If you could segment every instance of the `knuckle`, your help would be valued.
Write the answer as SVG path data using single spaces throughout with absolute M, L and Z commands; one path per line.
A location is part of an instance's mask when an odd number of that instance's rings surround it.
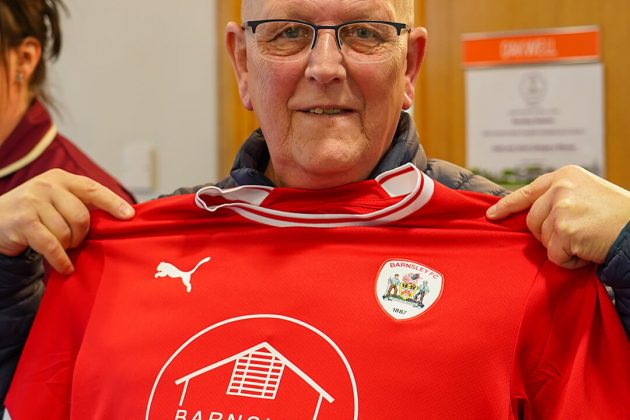
M 57 233 L 57 238 L 64 248 L 68 248 L 71 242 L 72 238 L 72 232 L 69 227 L 65 226 Z
M 564 266 L 567 262 L 571 260 L 572 256 L 567 254 L 561 246 L 560 244 L 554 243 L 553 245 L 548 247 L 547 258 L 553 263 L 560 266 Z
M 85 208 L 80 211 L 77 212 L 74 217 L 74 223 L 73 223 L 78 229 L 82 231 L 87 231 L 85 230 L 89 229 L 90 223 L 90 215 L 88 211 Z
M 573 223 L 564 220 L 558 219 L 553 226 L 554 233 L 560 237 L 566 240 L 572 238 L 575 234 L 576 230 Z
M 37 217 L 30 211 L 16 211 L 13 217 L 13 222 L 11 223 L 16 229 L 21 231 L 28 232 L 36 229 L 41 223 L 38 217 Z
M 100 184 L 96 181 L 86 177 L 81 177 L 83 178 L 84 186 L 86 192 L 91 195 L 97 194 L 100 190 L 101 188 L 101 184 Z
M 534 214 L 534 213 L 530 211 L 527 215 L 526 218 L 526 224 L 529 229 L 533 231 L 537 224 L 538 219 L 537 218 Z
M 29 189 L 25 189 L 15 196 L 11 202 L 11 206 L 15 212 L 21 215 L 25 214 L 32 213 L 32 210 L 37 204 L 40 200 L 40 195 L 33 191 Z
M 585 169 L 579 166 L 575 165 L 567 165 L 557 170 L 554 175 L 554 181 L 553 186 L 563 189 L 574 189 L 579 187 L 584 180 L 584 176 L 590 174 Z
M 549 261 L 557 265 L 561 265 L 560 266 L 565 262 L 562 259 L 558 258 L 556 254 L 554 252 L 550 251 L 549 251 L 547 255 Z
M 14 256 L 19 254 L 28 247 L 28 243 L 24 240 L 22 236 L 15 232 L 8 232 L 0 238 L 0 253 L 10 256 Z
M 583 169 L 577 165 L 573 164 L 569 164 L 561 167 L 554 171 L 556 175 L 566 176 L 568 175 L 580 173 Z
M 60 243 L 52 239 L 43 241 L 40 245 L 35 248 L 38 252 L 45 256 L 46 259 L 56 259 L 64 252 Z
M 42 174 L 43 177 L 53 177 L 55 178 L 61 176 L 66 173 L 65 171 L 59 168 L 53 168 L 47 171 Z
M 572 173 L 584 173 L 585 171 L 585 169 L 579 166 L 574 164 L 569 164 L 571 165 L 566 165 L 565 168 L 566 171 Z
M 519 192 L 523 198 L 528 199 L 529 199 L 533 196 L 534 190 L 531 184 L 529 184 L 519 189 Z
M 42 176 L 34 178 L 24 185 L 24 188 L 18 198 L 19 200 L 27 205 L 31 205 L 42 201 L 44 197 L 50 197 L 55 194 L 56 186 L 54 180 Z
M 578 186 L 574 180 L 567 178 L 562 178 L 558 183 L 558 188 L 561 190 L 567 190 L 565 191 L 573 190 L 578 187 Z
M 580 256 L 584 255 L 584 248 L 581 244 L 577 243 L 572 243 L 570 248 L 570 252 L 572 256 Z
M 575 208 L 576 204 L 575 200 L 572 196 L 568 195 L 566 195 L 556 200 L 554 204 L 554 209 L 552 209 L 556 212 L 564 212 L 571 209 Z

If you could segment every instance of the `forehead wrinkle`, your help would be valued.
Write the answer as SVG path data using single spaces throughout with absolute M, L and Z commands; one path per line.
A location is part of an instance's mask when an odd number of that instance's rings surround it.
M 368 0 L 349 0 L 344 2 L 343 9 L 344 16 L 351 16 L 357 20 L 363 19 L 394 20 L 396 19 L 395 9 L 390 1 L 382 2 L 376 2 Z
M 242 21 L 258 19 L 279 18 L 290 18 L 315 22 L 319 20 L 324 21 L 341 21 L 369 19 L 388 20 L 400 20 L 405 13 L 396 13 L 403 12 L 399 2 L 408 3 L 409 0 L 340 0 L 340 4 L 332 10 L 329 6 L 321 4 L 318 0 L 287 0 L 272 2 L 261 0 L 243 0 L 242 7 Z

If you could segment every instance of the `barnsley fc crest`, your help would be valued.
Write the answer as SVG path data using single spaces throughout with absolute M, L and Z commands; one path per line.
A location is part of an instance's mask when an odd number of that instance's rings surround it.
M 422 314 L 438 300 L 441 294 L 443 286 L 443 276 L 435 270 L 414 261 L 402 260 L 387 260 L 381 268 L 377 278 L 376 287 L 376 296 L 380 305 L 389 315 L 398 320 L 405 320 L 413 318 Z

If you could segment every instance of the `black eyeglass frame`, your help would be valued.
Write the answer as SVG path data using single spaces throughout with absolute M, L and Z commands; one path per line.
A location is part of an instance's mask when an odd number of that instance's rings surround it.
M 341 51 L 342 45 L 339 35 L 340 28 L 353 24 L 366 23 L 374 23 L 390 25 L 395 28 L 398 36 L 400 36 L 403 30 L 409 32 L 413 29 L 404 23 L 376 20 L 361 20 L 345 22 L 338 25 L 316 25 L 310 22 L 292 19 L 268 19 L 264 20 L 257 20 L 247 21 L 240 27 L 244 30 L 248 27 L 252 28 L 252 33 L 255 34 L 258 25 L 271 22 L 292 22 L 306 25 L 312 28 L 315 34 L 312 41 L 310 49 L 313 49 L 316 44 L 318 35 L 318 31 L 322 29 L 333 30 L 335 31 L 335 40 L 338 47 Z

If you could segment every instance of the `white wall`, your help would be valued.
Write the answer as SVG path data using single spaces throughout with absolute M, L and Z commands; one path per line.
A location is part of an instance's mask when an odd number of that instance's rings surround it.
M 71 15 L 64 20 L 64 44 L 60 60 L 50 70 L 50 89 L 62 112 L 55 118 L 60 131 L 71 139 L 107 170 L 123 181 L 133 184 L 134 180 L 129 177 L 129 162 L 125 163 L 125 153 L 140 153 L 136 157 L 143 157 L 142 148 L 154 148 L 155 167 L 154 188 L 137 193 L 141 201 L 182 187 L 217 180 L 217 125 L 216 46 L 220 45 L 215 36 L 215 0 L 187 0 L 183 2 L 160 0 L 66 0 Z

